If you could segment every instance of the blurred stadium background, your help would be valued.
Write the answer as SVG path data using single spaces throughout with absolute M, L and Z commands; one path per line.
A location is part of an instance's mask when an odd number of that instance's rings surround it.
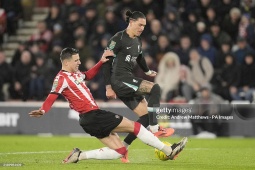
M 130 0 L 0 0 L 0 102 L 0 134 L 30 134 L 59 135 L 78 134 L 83 133 L 77 122 L 77 116 L 68 106 L 64 99 L 60 97 L 49 114 L 39 120 L 29 118 L 27 114 L 30 110 L 39 108 L 42 102 L 46 97 L 51 88 L 53 78 L 60 68 L 59 53 L 63 48 L 69 46 L 79 49 L 82 63 L 81 70 L 87 70 L 98 61 L 110 37 L 127 26 L 123 18 L 126 9 L 143 11 L 147 18 L 147 25 L 142 36 L 144 56 L 150 68 L 159 72 L 158 78 L 154 79 L 145 76 L 139 68 L 135 68 L 135 75 L 159 83 L 162 88 L 162 103 L 167 103 L 172 106 L 176 104 L 189 104 L 202 109 L 191 114 L 233 116 L 233 120 L 222 120 L 214 122 L 196 122 L 188 120 L 162 120 L 161 125 L 166 126 L 173 126 L 176 130 L 176 135 L 214 138 L 218 136 L 232 136 L 255 137 L 255 124 L 253 108 L 255 80 L 255 63 L 254 59 L 255 39 L 255 0 L 192 0 L 188 1 L 182 0 L 142 0 L 138 1 Z M 133 120 L 138 118 L 118 100 L 110 101 L 106 100 L 102 72 L 88 84 L 93 95 L 103 109 L 110 110 L 124 115 Z M 196 49 L 199 60 L 195 60 L 188 52 L 192 49 Z M 242 104 L 241 111 L 235 108 L 235 104 Z M 162 72 L 166 65 L 168 71 Z M 227 111 L 223 108 L 228 106 Z
M 15 166 L 27 169 L 113 169 L 214 169 L 254 169 L 255 107 L 254 103 L 255 71 L 254 52 L 255 46 L 255 0 L 81 0 L 0 0 L 0 168 L 4 169 L 8 166 Z M 155 79 L 147 77 L 137 66 L 134 74 L 145 79 L 159 83 L 162 89 L 160 123 L 163 127 L 174 127 L 176 131 L 174 137 L 162 139 L 172 143 L 179 140 L 180 136 L 189 136 L 189 141 L 185 150 L 176 161 L 159 161 L 155 157 L 152 149 L 137 140 L 132 144 L 129 154 L 130 164 L 123 165 L 119 160 L 107 160 L 103 162 L 95 160 L 80 162 L 76 164 L 64 165 L 60 163 L 73 147 L 80 147 L 83 151 L 103 147 L 100 142 L 84 133 L 78 122 L 78 114 L 69 108 L 67 103 L 61 96 L 48 114 L 39 119 L 29 117 L 28 112 L 39 108 L 46 97 L 51 88 L 53 78 L 60 68 L 59 52 L 65 47 L 69 46 L 79 49 L 82 63 L 80 70 L 86 70 L 92 67 L 99 59 L 110 37 L 127 26 L 124 20 L 124 13 L 126 9 L 142 11 L 146 15 L 147 25 L 142 36 L 144 56 L 150 68 L 159 72 Z M 105 90 L 101 72 L 97 77 L 88 83 L 92 93 L 101 108 L 121 114 L 135 121 L 138 117 L 118 100 L 108 101 L 105 96 Z M 210 116 L 209 120 L 180 118 L 182 116 Z M 221 118 L 212 120 L 212 116 L 224 116 Z M 166 113 L 165 108 L 173 109 L 171 113 Z M 190 54 L 191 49 L 195 49 L 197 53 Z

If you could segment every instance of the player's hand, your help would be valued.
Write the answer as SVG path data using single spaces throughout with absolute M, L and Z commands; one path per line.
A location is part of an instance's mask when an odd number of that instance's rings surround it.
M 113 90 L 112 88 L 107 88 L 106 91 L 106 97 L 109 99 L 116 99 L 116 94 Z
M 105 57 L 113 57 L 114 55 L 114 54 L 112 50 L 104 50 L 104 52 L 101 58 L 101 62 L 104 63 L 108 61 L 109 59 Z
M 43 110 L 35 110 L 33 111 L 32 111 L 29 113 L 30 117 L 42 117 L 40 116 L 44 115 L 45 111 Z
M 157 72 L 152 70 L 150 70 L 151 72 L 152 73 L 148 74 L 148 76 L 153 77 L 155 77 L 157 74 Z

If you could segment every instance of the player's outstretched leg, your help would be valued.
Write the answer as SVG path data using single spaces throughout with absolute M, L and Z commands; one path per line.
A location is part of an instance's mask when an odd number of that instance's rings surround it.
M 171 146 L 168 146 L 163 143 L 155 136 L 140 124 L 136 122 L 134 122 L 134 134 L 143 142 L 148 145 L 163 151 L 169 158 L 170 160 L 174 160 L 178 155 L 184 148 L 186 145 L 187 141 L 187 137 L 184 137 L 179 143 L 175 143 Z
M 94 159 L 102 160 L 109 159 L 117 159 L 121 157 L 127 152 L 126 147 L 124 147 L 124 146 L 116 133 L 111 133 L 109 136 L 101 139 L 98 139 L 109 147 L 108 147 L 105 147 L 98 149 L 86 151 L 81 151 L 80 149 L 76 148 L 71 151 L 71 152 L 63 162 L 64 163 L 76 163 L 81 160 Z M 117 149 L 112 149 L 108 148 L 111 147 L 111 148 L 115 148 Z
M 71 152 L 63 161 L 63 163 L 76 163 L 81 160 L 94 159 L 102 160 L 113 159 L 117 159 L 123 156 L 122 154 L 118 153 L 118 151 L 111 149 L 107 147 L 102 148 L 93 150 L 86 151 L 82 151 L 78 148 L 74 148 Z
M 187 138 L 186 137 L 182 139 L 179 143 L 175 144 L 171 145 L 173 146 L 168 146 L 163 143 L 155 136 L 138 122 L 133 122 L 125 118 L 123 118 L 123 120 L 121 123 L 114 131 L 119 132 L 128 132 L 133 131 L 134 134 L 135 135 L 144 143 L 148 145 L 163 151 L 165 154 L 169 156 L 169 159 L 174 159 L 176 155 L 177 155 L 182 151 L 185 146 L 187 142 Z
M 139 120 L 138 118 L 137 122 L 141 123 L 144 127 L 148 127 L 150 124 L 150 120 L 147 107 L 148 105 L 147 101 L 144 98 L 133 111 L 139 116 Z M 158 137 L 164 137 L 172 135 L 174 133 L 174 129 L 172 128 L 163 128 L 159 126 L 157 126 L 157 129 L 160 129 L 154 132 L 154 135 Z M 136 139 L 136 137 L 133 133 L 129 133 L 126 137 L 123 142 L 127 149 L 128 149 L 129 145 Z M 121 159 L 121 161 L 125 163 L 128 162 L 129 162 L 128 157 L 128 151 Z M 145 113 L 147 114 L 144 114 Z
M 135 134 L 134 136 L 134 133 L 129 133 L 125 138 L 123 141 L 124 146 L 128 149 L 126 150 L 128 150 L 129 144 L 130 146 L 132 142 L 137 138 Z M 141 116 L 140 116 L 138 120 L 136 121 L 140 123 L 145 127 L 148 127 L 149 125 L 149 118 L 148 114 L 146 114 Z M 130 162 L 128 158 L 128 151 L 126 153 L 123 157 L 120 158 L 121 162 L 126 163 Z
M 82 151 L 78 148 L 74 148 L 70 153 L 63 161 L 63 163 L 76 163 L 80 160 L 93 159 L 105 160 L 103 159 L 117 159 L 124 156 L 125 154 L 125 150 L 122 156 L 118 151 L 105 147 L 103 148 L 87 151 Z M 184 137 L 178 144 L 174 143 L 171 147 L 172 152 L 168 155 L 169 160 L 175 160 L 178 156 L 185 146 L 187 142 L 187 137 Z M 165 147 L 165 149 L 163 146 L 162 151 L 167 154 L 168 152 L 169 154 L 169 148 Z M 128 163 L 130 161 L 121 161 L 124 163 Z M 126 150 L 123 148 L 122 148 L 122 149 Z
M 174 160 L 177 156 L 183 149 L 185 146 L 187 142 L 187 137 L 183 138 L 180 142 L 171 146 L 168 146 L 163 143 L 155 136 L 138 122 L 133 122 L 125 118 L 123 118 L 122 122 L 112 131 L 115 132 L 132 132 L 144 143 L 148 145 L 163 151 L 169 158 L 170 160 Z M 114 135 L 110 135 L 107 137 L 100 139 L 99 140 L 110 148 L 110 149 L 106 148 L 104 152 L 100 152 L 100 148 L 99 150 L 88 151 L 86 152 L 82 152 L 77 148 L 74 149 L 63 162 L 66 163 L 77 163 L 79 160 L 84 159 L 92 159 L 92 157 L 89 157 L 88 154 L 89 152 L 92 156 L 94 153 L 94 159 L 116 159 L 126 154 L 127 151 L 118 136 L 113 134 Z

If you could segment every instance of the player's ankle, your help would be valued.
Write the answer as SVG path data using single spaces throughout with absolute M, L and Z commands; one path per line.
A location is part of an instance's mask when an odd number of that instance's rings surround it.
M 150 129 L 152 133 L 158 132 L 159 129 L 159 125 L 158 124 L 156 125 L 150 125 Z
M 123 145 L 126 147 L 127 151 L 130 145 L 128 144 L 124 141 L 123 142 L 122 141 Z
M 80 153 L 78 158 L 79 162 L 81 160 L 86 160 L 87 158 L 86 152 L 81 151 L 81 153 Z
M 170 155 L 172 151 L 172 150 L 171 146 L 164 145 L 164 148 L 163 146 L 162 150 L 166 155 Z

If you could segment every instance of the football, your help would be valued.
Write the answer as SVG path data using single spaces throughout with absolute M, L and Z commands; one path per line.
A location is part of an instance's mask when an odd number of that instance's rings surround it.
M 163 161 L 169 160 L 168 159 L 165 153 L 160 150 L 159 150 L 155 148 L 155 157 Z M 166 141 L 162 141 L 163 143 L 169 146 L 173 145 L 172 144 Z

